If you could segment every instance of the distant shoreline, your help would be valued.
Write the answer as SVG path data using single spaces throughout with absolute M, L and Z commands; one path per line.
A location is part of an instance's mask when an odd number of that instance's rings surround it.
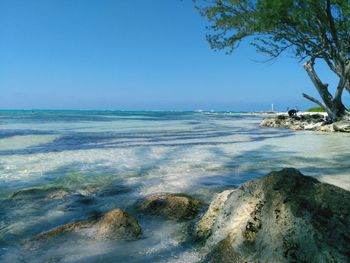
M 229 113 L 233 114 L 256 115 L 278 115 L 287 114 L 287 112 L 277 111 L 272 112 L 270 111 L 245 111 L 223 110 L 134 110 L 130 109 L 126 110 L 114 109 L 0 109 L 0 112 L 56 112 L 162 112 L 185 113 Z M 312 112 L 305 112 L 301 111 L 297 114 L 312 114 Z M 321 112 L 320 114 L 325 114 Z

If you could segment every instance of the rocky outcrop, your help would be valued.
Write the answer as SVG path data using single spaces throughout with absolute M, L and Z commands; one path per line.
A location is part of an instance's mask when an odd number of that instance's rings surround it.
M 328 132 L 333 132 L 334 130 L 333 125 L 326 121 L 324 116 L 320 114 L 310 114 L 306 115 L 303 115 L 292 117 L 285 115 L 278 115 L 274 117 L 265 119 L 259 124 L 264 127 L 279 128 L 286 128 L 294 130 L 308 130 Z
M 350 132 L 350 121 L 347 117 L 342 120 L 332 123 L 325 120 L 325 116 L 321 114 L 303 114 L 303 115 L 292 117 L 285 115 L 278 115 L 274 117 L 264 119 L 259 125 L 264 127 L 279 128 L 286 128 L 294 130 L 308 130 L 326 132 Z
M 350 121 L 338 121 L 340 122 L 335 122 L 333 125 L 334 130 L 340 132 L 350 132 Z
M 206 254 L 204 262 L 324 262 L 350 262 L 350 192 L 334 186 L 322 183 L 311 177 L 305 176 L 295 169 L 284 169 L 277 172 L 273 172 L 262 178 L 248 182 L 236 189 L 219 194 L 210 206 L 208 211 L 197 224 L 196 232 L 199 237 L 204 239 L 204 250 Z
M 88 233 L 89 237 L 99 239 L 127 239 L 127 240 L 136 238 L 141 235 L 141 228 L 136 219 L 130 215 L 126 212 L 120 209 L 114 209 L 104 214 L 102 217 L 97 218 L 93 218 L 86 220 L 78 221 L 60 226 L 46 232 L 39 234 L 34 240 L 44 240 L 48 238 L 54 237 L 66 233 L 76 231 L 81 231 L 85 229 L 89 229 Z
M 207 237 L 211 234 L 211 230 L 216 220 L 228 197 L 234 190 L 227 190 L 220 193 L 216 195 L 216 196 L 210 205 L 207 211 L 196 226 L 196 236 L 202 239 Z
M 163 193 L 159 194 L 155 194 L 147 196 L 144 200 L 138 204 L 138 210 L 143 213 L 162 216 L 168 219 L 173 220 L 180 221 L 192 219 L 197 215 L 202 205 L 202 202 L 190 196 L 184 194 L 172 193 Z

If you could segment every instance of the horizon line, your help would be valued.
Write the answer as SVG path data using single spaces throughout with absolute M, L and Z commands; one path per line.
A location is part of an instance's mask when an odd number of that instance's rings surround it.
M 14 109 L 9 109 L 3 108 L 5 109 L 0 109 L 0 111 L 111 111 L 140 112 L 146 111 L 153 112 L 204 112 L 230 112 L 239 113 L 260 112 L 271 112 L 273 111 L 263 110 L 250 110 L 252 111 L 246 110 L 219 110 L 211 109 L 209 110 L 205 109 L 185 110 L 180 110 L 160 109 L 68 109 L 70 108 L 64 109 L 52 109 L 48 108 L 40 109 L 32 108 L 34 109 L 26 109 L 28 108 L 22 109 L 18 108 Z M 274 112 L 278 112 L 280 111 L 276 111 Z

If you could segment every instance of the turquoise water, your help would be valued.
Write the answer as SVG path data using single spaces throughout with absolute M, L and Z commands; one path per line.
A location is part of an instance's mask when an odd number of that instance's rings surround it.
M 349 135 L 306 132 L 296 132 L 280 129 L 259 128 L 262 116 L 225 112 L 143 112 L 121 111 L 0 111 L 0 262 L 196 262 L 201 258 L 195 244 L 185 234 L 189 232 L 186 224 L 169 222 L 156 218 L 142 217 L 134 211 L 135 203 L 147 194 L 162 192 L 181 192 L 196 196 L 207 202 L 218 192 L 263 175 L 272 170 L 292 166 L 307 174 L 350 190 L 349 165 L 350 150 Z M 133 242 L 92 240 L 83 236 L 71 235 L 51 239 L 47 243 L 28 247 L 28 241 L 41 232 L 74 220 L 87 218 L 96 213 L 104 212 L 116 207 L 123 208 L 138 218 L 143 229 L 143 237 Z M 53 189 L 63 189 L 70 194 L 64 198 L 49 198 L 44 194 Z M 29 190 L 20 194 L 12 195 L 20 190 Z

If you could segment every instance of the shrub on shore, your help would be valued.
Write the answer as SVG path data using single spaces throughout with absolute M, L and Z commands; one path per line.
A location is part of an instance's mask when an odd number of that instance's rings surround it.
M 325 112 L 325 110 L 323 108 L 319 107 L 313 107 L 309 109 L 304 112 Z

